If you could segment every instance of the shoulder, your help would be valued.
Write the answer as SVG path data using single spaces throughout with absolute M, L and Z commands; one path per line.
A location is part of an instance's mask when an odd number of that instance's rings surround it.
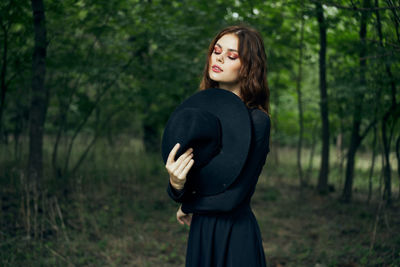
M 269 115 L 267 114 L 263 111 L 259 109 L 255 108 L 250 110 L 250 114 L 254 125 L 255 130 L 258 132 L 260 131 L 264 133 L 264 134 L 269 133 L 271 125 L 271 121 Z
M 271 121 L 269 115 L 259 109 L 255 108 L 250 110 L 250 114 L 252 119 L 253 124 L 253 128 L 254 140 L 257 148 L 258 146 L 261 150 L 261 148 L 267 153 L 270 151 L 269 146 L 270 131 L 271 125 Z

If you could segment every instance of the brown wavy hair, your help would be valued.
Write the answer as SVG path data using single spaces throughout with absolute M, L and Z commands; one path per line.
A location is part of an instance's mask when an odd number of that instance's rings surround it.
M 250 108 L 258 108 L 270 115 L 270 108 L 269 103 L 270 97 L 270 93 L 267 80 L 267 69 L 266 62 L 267 60 L 263 41 L 261 35 L 255 29 L 242 25 L 240 26 L 230 26 L 220 31 L 215 37 L 210 44 L 207 55 L 207 61 L 204 68 L 203 77 L 199 89 L 204 90 L 210 88 L 218 87 L 218 83 L 209 77 L 209 67 L 211 55 L 213 52 L 216 42 L 223 36 L 227 34 L 233 34 L 237 36 L 239 41 L 239 45 L 238 52 L 241 63 L 241 67 L 239 73 L 240 95 L 245 104 Z

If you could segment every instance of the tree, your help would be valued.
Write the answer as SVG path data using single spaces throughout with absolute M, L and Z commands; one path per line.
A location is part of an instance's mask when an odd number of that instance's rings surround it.
M 43 172 L 43 142 L 44 126 L 48 102 L 49 92 L 44 83 L 45 79 L 46 69 L 45 65 L 47 44 L 46 35 L 46 25 L 44 4 L 42 0 L 32 0 L 31 3 L 33 16 L 34 26 L 35 41 L 33 53 L 32 70 L 32 94 L 30 110 L 29 133 L 29 150 L 28 173 L 28 182 L 29 186 L 33 191 L 34 199 L 35 203 L 34 208 L 35 213 L 33 217 L 34 229 L 34 234 L 36 239 L 38 233 L 37 228 L 38 199 Z M 27 234 L 29 235 L 30 229 L 28 228 Z
M 47 48 L 46 29 L 45 11 L 43 1 L 41 0 L 32 0 L 31 2 L 33 15 L 35 39 L 32 67 L 32 95 L 30 109 L 29 136 L 29 154 L 28 173 L 29 181 L 39 183 L 43 173 L 43 137 L 46 114 L 48 103 L 49 91 L 45 86 L 46 62 L 46 52 Z
M 382 135 L 383 147 L 384 159 L 383 163 L 384 173 L 384 179 L 385 183 L 384 190 L 384 196 L 386 200 L 387 205 L 391 205 L 391 194 L 391 169 L 389 157 L 390 151 L 390 145 L 393 135 L 393 130 L 396 124 L 400 111 L 400 107 L 396 99 L 396 87 L 395 80 L 393 76 L 390 63 L 385 62 L 385 70 L 389 81 L 390 91 L 390 95 L 391 103 L 389 108 L 384 114 L 382 120 Z M 379 44 L 381 48 L 384 48 L 383 39 L 381 18 L 380 18 L 378 1 L 375 0 L 375 12 L 377 21 L 376 25 L 379 38 Z M 392 128 L 388 138 L 387 134 L 387 127 L 390 121 L 392 124 Z M 396 16 L 396 12 L 393 8 L 392 11 Z M 398 28 L 398 23 L 395 27 Z
M 321 165 L 319 173 L 318 180 L 317 190 L 323 194 L 328 192 L 328 185 L 329 163 L 329 134 L 328 101 L 326 78 L 326 54 L 327 42 L 326 37 L 327 25 L 324 16 L 323 8 L 320 2 L 316 2 L 316 14 L 318 22 L 319 30 L 320 41 L 319 60 L 319 78 L 320 82 L 319 86 L 320 92 L 320 108 L 322 124 L 322 146 Z
M 366 39 L 367 35 L 367 21 L 369 14 L 368 12 L 361 12 L 360 30 L 359 34 L 361 46 L 359 54 L 360 64 L 360 74 L 359 79 L 362 90 L 356 91 L 354 98 L 354 105 L 352 121 L 352 125 L 350 139 L 350 143 L 348 152 L 347 157 L 347 161 L 345 179 L 345 183 L 341 199 L 345 202 L 350 202 L 352 195 L 352 189 L 354 177 L 355 160 L 355 156 L 358 149 L 363 139 L 367 134 L 369 130 L 372 126 L 374 122 L 369 125 L 364 131 L 364 132 L 360 134 L 360 127 L 362 122 L 363 116 L 363 111 L 364 91 L 366 87 L 366 80 L 367 62 L 365 58 L 367 53 Z M 363 0 L 363 8 L 370 8 L 370 0 Z
M 302 101 L 302 93 L 301 89 L 302 71 L 304 43 L 304 0 L 301 3 L 301 17 L 300 32 L 299 51 L 298 74 L 296 85 L 296 90 L 298 98 L 299 121 L 299 125 L 300 127 L 298 143 L 297 150 L 297 165 L 300 182 L 300 186 L 304 186 L 306 183 L 304 179 L 303 174 L 301 160 L 301 155 L 303 140 L 304 123 L 304 119 Z

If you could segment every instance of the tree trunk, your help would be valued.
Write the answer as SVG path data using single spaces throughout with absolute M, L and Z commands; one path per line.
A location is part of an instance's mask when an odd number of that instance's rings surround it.
M 31 0 L 33 14 L 34 26 L 34 45 L 32 67 L 32 91 L 29 115 L 30 113 L 29 124 L 29 151 L 27 191 L 28 198 L 32 193 L 33 208 L 32 218 L 27 218 L 32 221 L 32 227 L 27 227 L 27 235 L 29 238 L 32 230 L 36 240 L 39 236 L 38 230 L 39 198 L 41 190 L 41 181 L 43 177 L 43 141 L 44 127 L 48 103 L 48 97 L 49 93 L 45 86 L 45 65 L 47 44 L 46 37 L 46 29 L 44 5 L 42 0 Z
M 344 109 L 341 104 L 340 106 L 339 104 L 338 111 L 338 115 L 340 124 L 339 129 L 339 133 L 338 133 L 336 149 L 339 168 L 338 166 L 338 170 L 339 175 L 338 184 L 338 189 L 343 190 L 344 170 L 345 155 L 344 146 L 343 142 L 345 134 L 344 135 L 345 130 L 344 121 L 345 120 Z
M 383 153 L 384 159 L 383 163 L 384 163 L 383 167 L 384 179 L 384 192 L 383 197 L 386 201 L 387 205 L 391 205 L 391 169 L 389 156 L 390 152 L 390 140 L 388 140 L 386 128 L 391 113 L 389 110 L 385 115 L 382 122 L 382 133 Z
M 46 37 L 46 29 L 44 5 L 42 0 L 31 0 L 32 9 L 33 13 L 35 42 L 34 45 L 32 69 L 32 94 L 29 115 L 30 113 L 29 128 L 29 151 L 28 174 L 28 181 L 39 185 L 43 174 L 43 166 L 42 159 L 44 126 L 48 103 L 48 98 L 49 92 L 44 85 L 46 70 L 45 65 L 47 44 Z
M 0 92 L 0 134 L 2 137 L 2 124 L 3 126 L 2 120 L 5 104 L 5 100 L 7 89 L 6 81 L 7 65 L 8 42 L 8 27 L 4 25 L 1 25 L 3 30 L 4 38 L 3 43 L 2 64 L 0 77 L 1 81 Z
M 396 145 L 396 150 L 397 166 L 397 172 L 399 180 L 399 186 L 398 191 L 399 189 L 398 196 L 399 200 L 400 198 L 400 135 L 397 136 Z
M 360 128 L 362 120 L 362 113 L 363 99 L 364 95 L 362 91 L 355 94 L 354 100 L 355 100 L 353 115 L 353 121 L 350 140 L 350 145 L 347 160 L 345 180 L 345 184 L 342 195 L 342 200 L 347 203 L 351 201 L 352 197 L 352 188 L 354 176 L 355 160 L 356 153 L 361 143 L 362 138 L 360 135 Z M 359 57 L 360 59 L 360 83 L 361 87 L 366 87 L 366 60 L 364 59 L 367 51 L 366 50 L 365 40 L 367 35 L 367 20 L 368 12 L 362 12 L 361 14 L 360 33 L 359 33 L 361 44 Z M 370 7 L 370 0 L 363 0 L 363 7 L 366 8 Z
M 316 11 L 319 28 L 320 41 L 319 60 L 319 74 L 320 82 L 319 86 L 320 92 L 320 108 L 322 124 L 322 150 L 320 171 L 319 173 L 317 189 L 319 193 L 324 194 L 328 192 L 328 185 L 329 163 L 329 131 L 328 108 L 328 98 L 327 94 L 326 73 L 326 52 L 327 42 L 326 38 L 327 26 L 324 17 L 323 9 L 321 3 L 317 2 L 316 5 Z
M 369 204 L 372 197 L 372 179 L 374 170 L 376 154 L 376 148 L 377 132 L 377 128 L 378 127 L 374 126 L 374 134 L 372 148 L 372 155 L 370 171 L 369 175 L 368 190 L 368 196 L 367 201 Z
M 315 121 L 313 126 L 312 129 L 312 139 L 311 148 L 308 165 L 305 182 L 307 183 L 305 184 L 309 184 L 311 174 L 313 165 L 314 154 L 315 150 L 316 140 L 316 134 L 315 134 L 318 123 L 318 121 Z
M 299 58 L 298 75 L 297 79 L 296 88 L 298 99 L 299 119 L 299 123 L 300 129 L 297 150 L 297 164 L 300 186 L 302 187 L 306 185 L 304 180 L 302 166 L 301 161 L 301 157 L 303 138 L 304 124 L 302 102 L 301 82 L 302 78 L 302 68 L 303 52 L 304 30 L 304 13 L 303 8 L 304 0 L 301 3 L 301 18 L 300 33 Z
M 340 189 L 343 183 L 343 164 L 344 160 L 343 145 L 343 132 L 341 129 L 339 133 L 337 136 L 336 145 L 337 163 L 336 163 L 338 166 L 338 172 L 339 178 L 338 180 L 339 182 L 337 187 Z M 342 120 L 340 123 L 342 124 Z M 342 129 L 342 127 L 339 128 Z
M 387 205 L 391 205 L 391 169 L 389 157 L 390 151 L 390 145 L 392 136 L 391 134 L 388 141 L 386 133 L 386 127 L 389 119 L 392 115 L 394 119 L 393 124 L 394 128 L 397 119 L 396 112 L 397 107 L 396 94 L 396 86 L 395 81 L 392 74 L 391 67 L 390 63 L 386 62 L 385 65 L 385 69 L 389 79 L 391 88 L 391 105 L 388 111 L 384 114 L 383 118 L 382 127 L 382 139 L 383 143 L 384 163 L 383 167 L 384 169 L 384 182 L 385 180 L 384 196 Z M 380 46 L 384 49 L 383 40 L 382 28 L 379 11 L 376 11 L 377 24 L 376 25 L 380 42 Z M 377 0 L 375 0 L 375 7 L 378 8 L 379 4 Z
M 269 156 L 271 156 L 275 166 L 279 166 L 280 164 L 279 150 L 280 144 L 279 139 L 277 139 L 273 142 L 271 141 L 270 140 L 271 144 L 270 150 L 274 152 Z M 280 99 L 279 90 L 274 90 L 276 91 L 272 91 L 273 97 L 271 97 L 271 101 L 272 101 L 274 106 L 279 107 L 280 105 Z M 274 110 L 274 119 L 275 121 L 273 129 L 274 132 L 278 133 L 280 128 L 279 127 L 279 120 L 280 116 L 279 115 L 279 109 Z M 281 76 L 280 77 L 280 72 L 278 72 L 273 82 L 275 84 L 280 84 L 280 80 Z M 272 148 L 274 147 L 275 149 Z

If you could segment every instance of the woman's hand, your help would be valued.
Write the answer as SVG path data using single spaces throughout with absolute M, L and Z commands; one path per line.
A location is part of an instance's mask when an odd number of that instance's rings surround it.
M 194 165 L 194 160 L 192 159 L 193 155 L 193 149 L 191 148 L 187 149 L 175 162 L 175 156 L 181 144 L 177 143 L 170 152 L 165 166 L 170 176 L 170 182 L 173 187 L 178 190 L 182 190 L 186 181 L 186 176 L 190 169 Z
M 192 214 L 186 214 L 181 210 L 181 206 L 180 206 L 177 212 L 177 219 L 179 223 L 183 225 L 186 224 L 189 226 L 190 226 L 192 218 Z

